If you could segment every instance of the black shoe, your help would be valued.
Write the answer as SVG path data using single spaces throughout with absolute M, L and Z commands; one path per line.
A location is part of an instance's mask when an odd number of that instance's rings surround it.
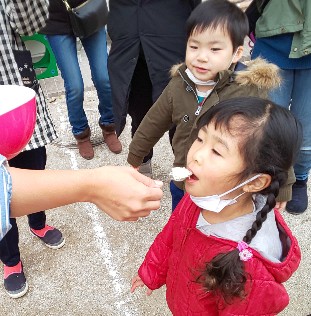
M 286 208 L 287 212 L 291 214 L 297 215 L 301 214 L 306 211 L 306 210 L 308 206 L 307 183 L 308 179 L 304 180 L 298 180 L 293 184 L 292 191 L 292 200 L 287 203 Z
M 65 240 L 62 234 L 57 228 L 47 225 L 42 229 L 38 230 L 37 230 L 30 228 L 31 233 L 43 241 L 46 246 L 53 249 L 58 249 L 62 247 L 65 243 Z
M 11 298 L 17 298 L 21 297 L 27 293 L 28 289 L 28 285 L 23 271 L 23 267 L 21 261 L 14 267 L 9 267 L 5 265 L 4 266 L 4 275 L 6 276 L 4 279 L 4 286 L 7 293 Z

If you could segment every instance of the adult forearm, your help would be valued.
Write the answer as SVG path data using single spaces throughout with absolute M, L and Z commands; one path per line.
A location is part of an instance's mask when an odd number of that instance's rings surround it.
M 10 208 L 11 208 L 11 217 L 21 216 L 33 212 L 57 207 L 76 202 L 85 201 L 88 193 L 84 184 L 83 178 L 87 176 L 88 171 L 81 170 L 77 171 L 71 170 L 39 170 L 41 171 L 9 168 L 12 178 L 12 196 Z
M 12 197 L 10 206 L 11 212 L 10 216 L 15 217 L 24 215 L 41 210 L 45 210 L 77 202 L 90 202 L 94 204 L 113 218 L 117 220 L 136 220 L 140 217 L 148 216 L 151 211 L 159 208 L 162 195 L 162 182 L 153 180 L 141 174 L 132 168 L 128 167 L 106 166 L 94 169 L 75 170 L 29 170 L 13 168 L 9 168 L 12 178 Z

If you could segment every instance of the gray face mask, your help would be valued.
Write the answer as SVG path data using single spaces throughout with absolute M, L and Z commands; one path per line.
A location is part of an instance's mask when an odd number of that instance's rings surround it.
M 242 195 L 246 193 L 244 192 L 232 199 L 227 199 L 221 200 L 221 196 L 222 197 L 232 192 L 250 182 L 256 179 L 261 176 L 261 174 L 257 174 L 257 175 L 249 179 L 238 185 L 232 189 L 222 194 L 202 197 L 195 197 L 191 195 L 190 196 L 191 200 L 199 207 L 205 210 L 211 211 L 217 213 L 218 213 L 224 209 L 225 207 L 236 203 L 238 198 L 242 196 Z

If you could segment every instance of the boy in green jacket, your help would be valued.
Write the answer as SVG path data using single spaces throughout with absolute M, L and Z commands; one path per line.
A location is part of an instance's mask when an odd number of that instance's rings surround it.
M 198 121 L 202 115 L 221 100 L 242 96 L 250 96 L 267 97 L 268 91 L 274 87 L 280 84 L 277 67 L 260 59 L 250 62 L 247 68 L 240 70 L 237 63 L 243 54 L 243 46 L 245 37 L 248 33 L 248 21 L 244 12 L 234 4 L 226 0 L 209 0 L 199 5 L 192 13 L 187 22 L 187 43 L 185 64 L 174 66 L 171 71 L 172 78 L 162 94 L 145 116 L 134 136 L 129 148 L 128 162 L 135 168 L 141 165 L 143 158 L 173 124 L 177 127 L 172 142 L 174 154 L 174 167 L 186 167 L 186 153 L 194 139 L 195 131 Z M 172 197 L 172 203 L 173 211 L 183 195 L 183 182 L 171 181 L 170 186 Z M 290 187 L 285 188 L 278 200 L 284 201 L 290 199 Z M 295 182 L 290 177 L 289 182 Z

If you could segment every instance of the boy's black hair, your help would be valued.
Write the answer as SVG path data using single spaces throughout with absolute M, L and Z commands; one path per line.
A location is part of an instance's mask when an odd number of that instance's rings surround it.
M 245 13 L 235 4 L 226 0 L 207 0 L 196 7 L 192 12 L 187 21 L 186 25 L 187 39 L 192 34 L 196 32 L 201 32 L 209 28 L 215 29 L 220 26 L 228 34 L 231 39 L 234 51 L 240 46 L 243 46 L 245 37 L 249 31 L 248 19 Z
M 256 218 L 252 225 L 245 233 L 243 241 L 249 244 L 261 228 L 269 213 L 275 206 L 279 188 L 285 184 L 288 176 L 288 171 L 294 162 L 302 140 L 302 127 L 289 111 L 268 100 L 252 97 L 242 97 L 222 101 L 209 110 L 200 118 L 198 129 L 212 122 L 216 129 L 225 130 L 238 139 L 240 153 L 244 161 L 244 171 L 238 175 L 240 181 L 257 174 L 267 174 L 271 176 L 271 182 L 268 187 L 259 192 L 267 197 L 266 203 L 262 209 L 257 213 Z M 205 269 L 197 279 L 207 291 L 216 291 L 221 293 L 227 302 L 236 297 L 245 297 L 245 283 L 247 279 L 244 269 L 244 262 L 239 259 L 239 250 L 235 249 L 227 253 L 220 253 L 207 263 Z

